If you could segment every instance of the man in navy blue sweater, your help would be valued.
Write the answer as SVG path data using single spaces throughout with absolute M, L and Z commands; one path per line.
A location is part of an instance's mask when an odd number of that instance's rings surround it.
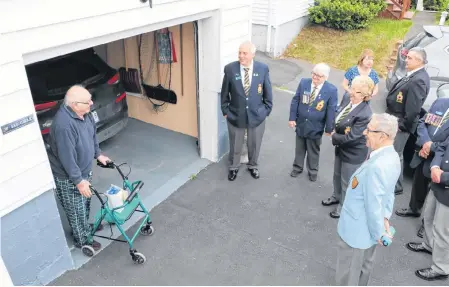
M 56 186 L 56 193 L 59 200 L 67 215 L 69 224 L 71 226 L 76 247 L 80 248 L 84 245 L 90 245 L 96 251 L 101 248 L 101 244 L 96 241 L 87 239 L 92 227 L 88 223 L 91 195 L 90 186 L 92 178 L 92 161 L 96 159 L 105 165 L 111 159 L 101 154 L 96 134 L 96 125 L 94 119 L 90 113 L 90 109 L 93 104 L 91 94 L 84 88 L 80 86 L 73 86 L 68 90 L 64 102 L 55 116 L 53 120 L 50 132 L 50 148 L 48 155 Z

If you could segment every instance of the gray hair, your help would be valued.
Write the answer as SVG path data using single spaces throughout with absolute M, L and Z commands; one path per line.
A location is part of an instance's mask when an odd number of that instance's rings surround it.
M 319 63 L 315 65 L 312 71 L 313 72 L 320 75 L 324 75 L 325 78 L 328 79 L 330 72 L 330 68 L 327 64 L 323 63 Z
M 248 41 L 243 41 L 245 42 L 241 43 L 240 47 L 245 46 L 249 46 L 250 48 L 251 53 L 254 54 L 256 53 L 256 47 L 251 41 L 247 40 Z
M 64 104 L 65 106 L 69 106 L 73 101 L 74 94 L 73 91 L 74 89 L 79 88 L 85 89 L 86 88 L 82 85 L 78 84 L 71 86 L 66 93 L 64 99 Z
M 376 130 L 379 131 L 383 132 L 390 138 L 388 139 L 394 140 L 396 136 L 398 129 L 398 118 L 392 115 L 385 113 L 381 113 L 383 114 L 373 114 L 372 119 L 375 121 L 376 125 Z
M 425 65 L 426 64 L 428 63 L 427 58 L 427 54 L 424 48 L 420 47 L 414 47 L 410 49 L 409 52 L 415 52 Z

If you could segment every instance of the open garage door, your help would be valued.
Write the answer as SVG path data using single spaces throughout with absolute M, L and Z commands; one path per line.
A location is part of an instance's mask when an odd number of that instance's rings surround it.
M 183 184 L 191 175 L 195 174 L 208 165 L 210 161 L 200 158 L 199 149 L 198 50 L 196 23 L 191 22 L 146 33 L 28 65 L 26 68 L 43 138 L 47 143 L 53 117 L 63 102 L 64 94 L 70 86 L 77 84 L 85 86 L 92 93 L 94 104 L 91 112 L 96 122 L 102 151 L 118 164 L 126 163 L 122 168 L 131 181 L 142 180 L 145 184 L 140 196 L 145 199 L 150 209 Z M 93 163 L 93 184 L 99 191 L 104 192 L 112 185 L 122 186 L 121 176 L 114 170 L 100 168 Z M 62 207 L 58 204 L 68 244 L 73 247 L 71 232 Z M 91 222 L 100 207 L 98 200 L 92 197 Z M 112 229 L 107 226 L 99 235 L 110 236 Z M 73 257 L 75 261 L 82 260 L 75 265 L 82 264 L 83 258 L 77 255 Z M 110 242 L 100 239 L 104 247 Z M 73 252 L 80 254 L 79 250 L 73 248 Z M 120 232 L 114 231 L 114 236 L 118 236 Z

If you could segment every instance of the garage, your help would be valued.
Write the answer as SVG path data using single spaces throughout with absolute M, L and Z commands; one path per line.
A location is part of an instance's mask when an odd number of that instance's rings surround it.
M 98 134 L 102 138 L 101 149 L 117 163 L 128 163 L 122 167 L 126 175 L 131 167 L 130 180 L 142 180 L 145 184 L 141 191 L 145 206 L 150 210 L 191 179 L 208 164 L 216 162 L 226 154 L 228 149 L 226 121 L 221 115 L 219 97 L 224 64 L 236 60 L 239 44 L 251 37 L 251 1 L 165 0 L 133 1 L 108 0 L 64 2 L 48 0 L 46 6 L 35 5 L 30 2 L 10 1 L 2 9 L 7 25 L 0 26 L 0 75 L 2 82 L 0 89 L 0 161 L 0 191 L 8 190 L 0 202 L 2 258 L 14 285 L 44 285 L 68 270 L 79 267 L 90 259 L 73 246 L 66 219 L 55 196 L 55 185 L 46 150 L 45 137 L 51 124 L 51 115 L 45 119 L 45 114 L 57 106 L 60 99 L 48 100 L 48 96 L 60 97 L 66 87 L 74 83 L 63 80 L 77 78 L 78 83 L 89 86 L 98 98 L 94 99 Z M 111 184 L 120 185 L 122 180 L 116 171 L 95 166 L 93 184 L 100 191 L 106 191 Z M 46 68 L 31 68 L 47 62 L 57 63 L 52 75 L 60 76 L 48 90 L 46 79 Z M 98 64 L 96 69 L 85 69 L 73 61 L 73 54 L 78 54 L 76 59 Z M 98 200 L 92 199 L 91 216 L 99 207 Z M 110 236 L 111 232 L 107 223 L 99 235 Z M 133 216 L 123 227 L 127 228 L 137 221 L 138 216 Z M 105 67 L 100 86 L 95 75 Z M 111 242 L 100 238 L 103 248 Z M 131 86 L 140 80 L 140 89 Z M 92 73 L 85 83 L 85 72 Z M 120 233 L 113 228 L 113 239 Z M 58 64 L 65 57 L 66 63 Z
M 140 195 L 152 208 L 161 198 L 168 195 L 191 176 L 197 174 L 211 162 L 200 158 L 200 148 L 198 113 L 198 53 L 197 22 L 188 22 L 122 39 L 31 64 L 25 67 L 41 131 L 46 148 L 49 148 L 48 141 L 52 119 L 62 103 L 64 96 L 68 88 L 75 84 L 82 85 L 91 92 L 93 103 L 91 112 L 97 124 L 97 134 L 101 150 L 117 164 L 123 164 L 121 168 L 131 181 L 141 180 L 145 183 Z M 102 193 L 112 185 L 122 186 L 122 179 L 116 170 L 100 168 L 94 164 L 93 186 Z M 75 260 L 75 265 L 84 263 L 86 259 L 79 250 L 74 247 L 71 231 L 64 211 L 58 200 L 56 200 L 69 248 L 80 261 Z M 117 229 L 104 223 L 105 229 L 97 234 L 114 238 L 121 234 Z M 99 200 L 94 197 L 92 201 L 90 218 L 93 218 L 100 208 Z M 94 238 L 105 246 L 110 242 L 101 238 Z M 132 225 L 134 219 L 127 224 Z

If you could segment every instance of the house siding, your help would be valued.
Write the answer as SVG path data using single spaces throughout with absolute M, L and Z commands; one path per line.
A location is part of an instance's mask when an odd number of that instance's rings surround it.
M 279 26 L 297 19 L 308 15 L 308 11 L 309 5 L 313 5 L 313 0 L 278 0 L 276 10 L 275 26 Z
M 0 45 L 3 49 L 0 61 L 0 77 L 4 80 L 0 86 L 0 125 L 11 122 L 17 119 L 31 114 L 36 119 L 33 123 L 4 135 L 0 135 L 0 188 L 3 197 L 0 203 L 1 229 L 1 253 L 6 266 L 15 285 L 41 285 L 49 283 L 51 279 L 72 267 L 72 260 L 65 239 L 53 191 L 53 181 L 48 161 L 36 118 L 22 58 L 10 41 L 0 35 Z

